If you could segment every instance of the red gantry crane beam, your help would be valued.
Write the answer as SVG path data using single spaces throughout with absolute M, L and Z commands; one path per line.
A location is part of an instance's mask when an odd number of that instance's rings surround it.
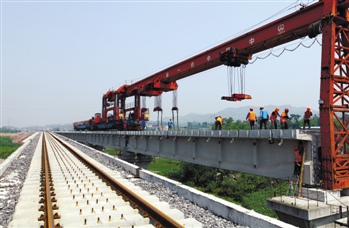
M 349 0 L 325 0 L 302 8 L 296 12 L 256 29 L 176 64 L 130 85 L 124 85 L 115 92 L 120 100 L 124 101 L 127 97 L 134 96 L 139 100 L 139 96 L 158 96 L 164 91 L 176 90 L 178 86 L 176 82 L 178 80 L 223 64 L 222 55 L 231 53 L 235 56 L 246 58 L 251 55 L 306 36 L 314 37 L 322 32 L 322 50 L 320 96 L 319 104 L 320 108 L 321 142 L 321 157 L 324 188 L 331 189 L 349 188 L 349 154 L 348 147 L 349 143 L 348 134 L 349 91 L 348 54 L 349 50 L 348 13 Z M 228 62 L 227 66 L 235 66 Z M 135 100 L 136 105 L 139 105 L 139 101 Z
M 176 81 L 200 72 L 219 66 L 223 64 L 220 60 L 220 53 L 224 53 L 228 51 L 232 48 L 237 49 L 239 53 L 244 56 L 248 56 L 274 47 L 303 37 L 308 35 L 309 24 L 310 25 L 321 20 L 323 16 L 323 8 L 324 2 L 319 2 L 312 5 L 252 31 L 219 45 L 190 58 L 176 64 L 130 85 L 123 85 L 119 90 L 119 96 L 129 97 L 135 95 L 143 95 L 147 96 L 152 91 L 169 91 L 177 89 Z

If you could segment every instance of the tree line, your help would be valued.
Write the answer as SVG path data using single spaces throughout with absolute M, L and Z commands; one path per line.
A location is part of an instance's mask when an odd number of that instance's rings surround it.
M 0 129 L 0 133 L 16 133 L 20 132 L 20 130 L 12 129 L 4 127 L 1 127 Z

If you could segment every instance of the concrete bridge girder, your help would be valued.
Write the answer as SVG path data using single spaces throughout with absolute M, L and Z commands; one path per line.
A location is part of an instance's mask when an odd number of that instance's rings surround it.
M 230 170 L 254 174 L 269 177 L 289 180 L 296 179 L 293 175 L 295 166 L 294 157 L 294 146 L 297 146 L 300 141 L 304 144 L 306 152 L 306 157 L 303 184 L 313 184 L 317 181 L 315 177 L 316 167 L 313 162 L 318 159 L 317 149 L 320 145 L 319 132 L 313 132 L 289 129 L 289 130 L 274 129 L 272 130 L 262 130 L 204 131 L 120 131 L 98 132 L 59 132 L 64 136 L 81 142 L 95 144 L 141 154 L 167 158 L 197 164 Z

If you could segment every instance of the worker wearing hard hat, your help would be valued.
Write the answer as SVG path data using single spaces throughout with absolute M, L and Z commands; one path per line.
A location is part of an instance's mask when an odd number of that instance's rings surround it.
M 173 123 L 171 117 L 168 122 L 168 130 L 172 130 L 173 126 Z
M 256 128 L 253 126 L 255 126 L 256 118 L 256 114 L 253 110 L 253 108 L 250 108 L 250 110 L 247 115 L 246 118 L 246 120 L 248 120 L 250 124 L 250 128 L 251 130 Z
M 304 119 L 303 128 L 304 130 L 305 128 L 306 123 L 308 125 L 308 129 L 310 129 L 310 119 L 312 115 L 312 112 L 310 108 L 307 108 L 307 109 L 304 114 L 303 121 Z
M 223 117 L 219 116 L 214 119 L 216 119 L 215 124 L 215 130 L 222 130 L 222 118 Z
M 267 124 L 269 117 L 269 115 L 267 111 L 263 109 L 265 108 L 262 105 L 260 108 L 260 114 L 259 118 L 260 124 L 260 128 L 261 130 L 263 125 L 265 130 L 266 128 L 267 130 Z
M 279 108 L 278 107 L 271 113 L 270 120 L 271 120 L 270 129 L 274 126 L 275 129 L 277 129 L 277 119 L 278 115 L 280 118 L 280 114 L 277 112 L 279 112 Z
M 287 121 L 289 118 L 288 114 L 289 110 L 288 108 L 285 108 L 284 113 L 283 111 L 280 118 L 281 124 L 281 128 L 284 129 L 288 129 L 288 125 Z

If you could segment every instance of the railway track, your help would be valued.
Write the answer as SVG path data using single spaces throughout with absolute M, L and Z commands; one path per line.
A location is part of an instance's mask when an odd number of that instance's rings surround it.
M 124 227 L 202 227 L 201 223 L 193 219 L 185 219 L 183 213 L 175 209 L 171 209 L 171 206 L 137 187 L 116 172 L 111 170 L 90 158 L 80 151 L 48 133 L 42 133 L 39 143 L 35 151 L 32 162 L 11 222 L 8 227 L 93 227 L 97 226 Z

